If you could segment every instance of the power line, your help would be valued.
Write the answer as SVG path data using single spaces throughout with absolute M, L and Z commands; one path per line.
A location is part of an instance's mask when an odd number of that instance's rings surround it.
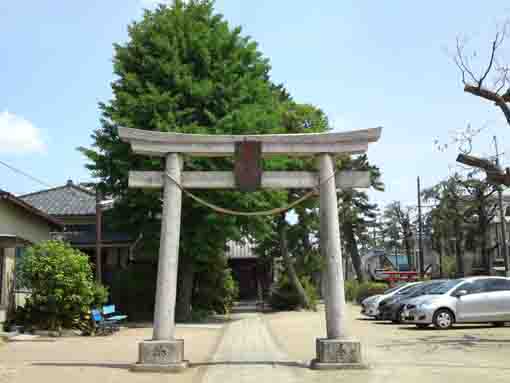
M 19 169 L 4 162 L 0 160 L 0 164 L 8 168 L 14 172 L 18 174 L 22 175 L 46 187 L 53 187 L 53 186 L 29 174 Z

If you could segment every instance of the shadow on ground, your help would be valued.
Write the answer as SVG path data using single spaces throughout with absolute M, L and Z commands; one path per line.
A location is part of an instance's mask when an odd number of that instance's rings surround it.
M 119 363 L 111 363 L 89 362 L 91 363 L 83 362 L 34 362 L 30 364 L 33 366 L 50 367 L 87 367 L 102 368 L 125 369 L 129 369 L 133 364 Z
M 222 366 L 279 366 L 299 368 L 309 369 L 309 365 L 305 363 L 289 361 L 215 361 L 213 362 L 189 363 L 189 368 L 199 367 Z M 104 368 L 119 369 L 129 369 L 133 364 L 121 363 L 81 362 L 32 362 L 31 366 L 50 367 L 62 367 L 66 368 L 73 367 Z
M 452 331 L 462 331 L 482 329 L 490 329 L 494 330 L 503 329 L 507 326 L 499 327 L 488 324 L 489 325 L 470 325 L 454 326 L 446 330 L 439 330 L 432 326 L 421 328 L 416 327 L 415 325 L 410 324 L 405 327 L 401 326 L 398 328 L 402 330 L 415 331 L 443 331 L 446 333 Z
M 309 369 L 309 365 L 307 363 L 288 361 L 215 361 L 211 362 L 195 363 L 190 363 L 190 366 L 194 367 L 198 367 L 207 366 L 205 367 L 214 366 L 265 366 L 279 366 L 300 368 Z

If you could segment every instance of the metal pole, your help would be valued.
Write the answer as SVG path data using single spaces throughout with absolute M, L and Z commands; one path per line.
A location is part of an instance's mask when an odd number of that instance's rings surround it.
M 423 230 L 422 223 L 421 198 L 420 182 L 420 178 L 418 175 L 417 180 L 417 188 L 418 210 L 418 221 L 419 226 L 418 231 L 419 253 L 419 269 L 420 275 L 423 279 L 424 275 L 424 260 L 423 249 L 422 234 Z
M 98 283 L 102 283 L 102 245 L 101 247 L 102 241 L 102 216 L 101 197 L 101 193 L 96 189 L 96 279 Z
M 509 255 L 506 237 L 506 226 L 503 202 L 502 188 L 501 185 L 498 185 L 498 201 L 501 226 L 500 224 L 501 232 L 501 253 L 504 259 L 505 271 L 505 275 L 508 276 L 510 275 L 509 270 Z M 496 165 L 500 170 L 499 154 L 498 147 L 497 138 L 495 135 L 493 138 L 495 147 L 496 155 Z

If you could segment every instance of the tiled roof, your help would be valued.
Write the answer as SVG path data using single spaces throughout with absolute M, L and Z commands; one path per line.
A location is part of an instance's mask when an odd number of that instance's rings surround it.
M 75 185 L 70 181 L 64 186 L 45 190 L 17 197 L 38 209 L 43 211 L 48 214 L 54 216 L 70 216 L 95 215 L 96 211 L 96 198 L 94 193 Z

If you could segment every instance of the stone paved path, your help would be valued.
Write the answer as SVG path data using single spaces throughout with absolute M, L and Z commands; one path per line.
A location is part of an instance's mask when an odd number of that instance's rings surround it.
M 227 329 L 211 362 L 208 366 L 201 382 L 206 383 L 249 383 L 253 382 L 262 383 L 268 382 L 287 383 L 299 382 L 295 369 L 300 366 L 289 360 L 288 356 L 278 347 L 269 331 L 265 322 L 260 315 L 253 313 L 239 315 L 240 320 L 231 323 Z

